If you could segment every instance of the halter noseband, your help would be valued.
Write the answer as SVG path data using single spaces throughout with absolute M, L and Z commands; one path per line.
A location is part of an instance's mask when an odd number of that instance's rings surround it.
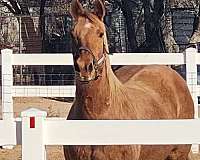
M 79 49 L 77 46 L 78 50 L 77 49 L 75 55 L 79 55 L 82 50 L 86 51 L 90 54 L 91 54 L 93 58 L 93 62 L 95 73 L 95 77 L 93 79 L 87 80 L 87 82 L 94 81 L 92 80 L 96 80 L 101 76 L 102 70 L 102 66 L 104 63 L 106 57 L 105 54 L 106 54 L 105 49 L 105 45 L 103 40 L 103 51 L 102 56 L 101 58 L 97 60 L 94 54 L 91 49 L 88 48 L 84 46 L 80 46 Z M 80 71 L 77 71 L 75 68 L 75 72 L 80 74 Z

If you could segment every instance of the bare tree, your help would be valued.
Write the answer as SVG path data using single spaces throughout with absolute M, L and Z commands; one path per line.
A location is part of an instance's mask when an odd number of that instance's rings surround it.
M 19 2 L 16 0 L 0 0 L 0 4 L 6 7 L 13 15 L 18 16 L 23 16 L 20 18 L 21 17 L 17 17 L 19 23 L 21 27 L 21 36 L 23 43 L 23 44 L 26 49 L 26 53 L 40 53 L 42 48 L 42 39 L 41 35 L 43 35 L 44 29 L 43 31 L 44 21 L 43 17 L 44 13 L 44 9 L 46 0 L 41 0 L 40 9 L 40 16 L 37 24 L 36 26 L 35 20 L 34 18 L 30 16 L 30 10 L 29 12 L 30 6 L 28 6 L 27 2 L 22 1 L 21 3 L 17 3 Z
M 200 4 L 198 4 L 198 12 L 195 18 L 193 26 L 193 33 L 190 40 L 190 43 L 196 43 L 200 42 Z
M 15 16 L 16 16 L 20 27 L 19 32 L 20 49 L 19 50 L 21 53 L 21 45 L 22 47 L 21 40 L 22 40 L 25 53 L 41 53 L 42 49 L 42 36 L 44 32 L 44 9 L 46 1 L 47 0 L 41 0 L 40 5 L 40 14 L 39 19 L 37 18 L 31 17 L 30 11 L 30 7 L 27 2 L 28 1 L 21 1 L 20 3 L 16 0 L 0 0 L 0 4 L 5 7 L 8 8 L 6 9 Z M 35 66 L 33 67 L 32 68 L 32 72 L 35 73 L 44 73 L 44 67 L 39 66 Z M 35 75 L 35 84 L 39 84 L 39 77 Z M 21 72 L 21 84 L 22 82 L 22 67 L 20 68 Z
M 129 0 L 123 0 L 123 2 L 122 0 L 120 4 L 118 1 L 118 3 L 120 6 L 122 11 L 125 18 L 125 20 L 127 28 L 128 41 L 131 52 L 134 52 L 136 50 L 137 46 L 136 36 L 135 29 L 135 23 L 133 17 L 134 17 L 133 14 L 132 10 L 133 10 L 132 6 L 136 5 L 138 4 L 131 5 L 131 3 L 134 3 Z
M 153 1 L 147 0 L 143 0 L 144 12 L 145 30 L 146 40 L 147 50 L 150 52 L 166 52 L 164 40 L 161 25 L 161 21 L 164 14 L 164 0 L 151 0 Z
M 192 8 L 198 4 L 199 2 L 199 0 L 169 0 L 170 7 L 173 8 Z

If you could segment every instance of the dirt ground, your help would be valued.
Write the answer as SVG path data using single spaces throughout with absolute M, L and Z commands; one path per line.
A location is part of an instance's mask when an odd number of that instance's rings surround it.
M 65 102 L 58 100 L 43 98 L 37 98 L 33 97 L 35 98 L 14 98 L 13 105 L 14 103 L 14 109 L 15 117 L 19 117 L 21 112 L 29 108 L 33 108 L 32 107 L 47 111 L 48 118 L 49 117 L 65 117 L 67 116 L 71 106 L 72 102 L 72 100 Z M 21 160 L 21 146 L 17 146 L 13 148 L 15 149 L 10 150 L 4 149 L 0 149 L 0 160 Z M 47 146 L 47 160 L 64 160 L 64 156 L 62 146 Z M 1 111 L 1 107 L 0 105 L 0 109 Z M 1 114 L 0 117 L 1 119 Z
M 48 116 L 51 117 L 66 117 L 70 109 L 72 102 L 72 100 L 68 100 L 64 102 L 53 99 L 41 98 L 14 98 L 14 107 L 15 117 L 19 117 L 21 112 L 22 111 L 32 107 L 40 109 L 47 111 Z M 10 150 L 4 149 L 0 149 L 0 160 L 21 160 L 21 146 L 17 146 L 13 148 L 15 149 Z M 47 160 L 64 160 L 64 157 L 63 150 L 62 146 L 47 146 Z M 200 160 L 200 154 L 190 154 L 190 160 Z M 0 109 L 1 111 L 1 107 L 0 105 Z M 1 114 L 0 117 L 1 119 Z

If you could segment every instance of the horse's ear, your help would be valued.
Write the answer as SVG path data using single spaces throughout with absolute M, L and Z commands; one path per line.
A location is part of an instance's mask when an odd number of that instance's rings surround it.
M 77 20 L 79 16 L 83 15 L 84 11 L 84 10 L 80 2 L 78 1 L 80 0 L 72 0 L 70 12 L 71 16 L 76 20 Z
M 104 0 L 95 0 L 94 5 L 94 10 L 95 16 L 96 14 L 99 18 L 99 19 L 103 21 L 103 19 L 105 15 L 106 12 L 104 4 Z

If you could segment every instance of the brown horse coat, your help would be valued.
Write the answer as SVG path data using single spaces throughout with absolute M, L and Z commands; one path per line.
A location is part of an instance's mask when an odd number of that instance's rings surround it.
M 169 68 L 164 66 L 154 66 L 132 66 L 124 67 L 117 71 L 116 75 L 117 75 L 123 84 L 120 83 L 112 73 L 110 66 L 108 70 L 110 81 L 99 86 L 99 82 L 91 82 L 95 84 L 90 84 L 83 86 L 77 82 L 77 96 L 73 106 L 67 119 L 186 119 L 193 118 L 193 103 L 190 94 L 184 81 L 176 72 Z M 183 145 L 171 146 L 166 146 L 76 146 L 66 147 L 67 155 L 72 157 L 68 160 L 82 160 L 87 159 L 98 160 L 102 159 L 109 160 L 134 160 L 138 159 L 143 160 L 164 160 L 171 155 L 176 157 L 177 154 L 178 159 L 182 160 L 186 159 L 190 149 L 190 145 Z
M 108 56 L 106 56 L 104 64 L 103 64 L 101 76 L 96 80 L 91 81 L 88 83 L 83 83 L 77 79 L 76 84 L 76 97 L 67 119 L 71 120 L 104 119 L 184 119 L 189 119 L 194 117 L 194 109 L 193 102 L 185 81 L 173 70 L 165 66 L 154 65 L 148 66 L 125 66 L 116 71 L 116 77 L 114 74 L 110 65 Z M 155 146 L 129 145 L 125 145 L 123 146 L 64 146 L 64 151 L 66 160 L 171 160 L 186 160 L 190 149 L 190 145 L 177 145 Z M 77 20 L 79 21 L 86 22 L 86 17 L 82 16 Z M 81 27 L 80 32 L 84 30 L 78 23 L 76 27 Z M 76 28 L 78 34 L 80 34 L 78 28 Z M 90 15 L 94 18 L 96 15 Z M 85 37 L 91 37 L 85 34 Z M 91 38 L 88 42 L 92 42 Z M 73 3 L 79 3 L 77 1 Z

